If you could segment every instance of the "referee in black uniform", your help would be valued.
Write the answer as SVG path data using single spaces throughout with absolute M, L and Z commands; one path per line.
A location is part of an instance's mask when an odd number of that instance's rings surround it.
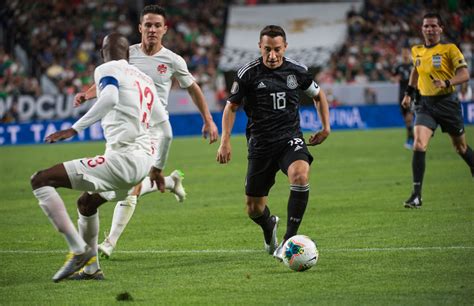
M 248 118 L 246 133 L 248 148 L 248 167 L 245 186 L 247 211 L 250 218 L 263 229 L 265 251 L 282 261 L 281 247 L 286 239 L 296 235 L 307 205 L 309 194 L 309 170 L 313 158 L 308 150 L 300 128 L 299 111 L 299 90 L 303 91 L 313 99 L 322 123 L 322 130 L 309 138 L 309 145 L 321 144 L 330 134 L 329 109 L 325 94 L 313 80 L 306 67 L 284 56 L 287 45 L 285 32 L 280 26 L 268 25 L 261 31 L 259 45 L 261 57 L 245 65 L 237 72 L 228 101 L 223 113 L 221 143 L 217 153 L 217 162 L 226 163 L 231 160 L 231 150 L 230 137 L 237 109 L 242 104 Z M 287 227 L 282 243 L 278 246 L 276 235 L 279 218 L 271 214 L 267 204 L 267 198 L 269 191 L 275 182 L 275 176 L 279 169 L 289 177 L 290 193 L 288 204 Z
M 469 81 L 469 74 L 464 56 L 453 43 L 441 43 L 440 39 L 443 29 L 441 18 L 438 13 L 428 13 L 423 17 L 422 32 L 425 41 L 424 45 L 416 45 L 412 47 L 412 58 L 414 64 L 405 96 L 402 103 L 405 108 L 409 107 L 416 88 L 420 91 L 421 100 L 415 107 L 416 119 L 415 119 L 413 155 L 412 163 L 413 183 L 413 190 L 411 195 L 404 203 L 405 208 L 420 208 L 422 204 L 421 192 L 425 168 L 425 157 L 429 142 L 439 124 L 443 133 L 449 134 L 456 152 L 462 157 L 469 167 L 474 178 L 474 155 L 472 150 L 468 145 L 466 141 L 461 105 L 456 96 L 454 86 Z

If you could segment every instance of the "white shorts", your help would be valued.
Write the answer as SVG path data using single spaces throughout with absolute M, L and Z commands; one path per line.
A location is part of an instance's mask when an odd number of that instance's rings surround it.
M 84 191 L 94 192 L 114 191 L 117 198 L 122 199 L 127 196 L 128 190 L 143 180 L 147 175 L 153 163 L 153 158 L 145 152 L 137 150 L 138 151 L 123 153 L 119 152 L 109 151 L 102 155 L 91 158 L 85 158 L 68 161 L 63 163 L 71 183 L 72 189 Z

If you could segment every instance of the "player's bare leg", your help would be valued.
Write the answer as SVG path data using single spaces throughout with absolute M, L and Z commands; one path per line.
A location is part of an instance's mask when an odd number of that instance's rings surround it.
M 35 196 L 38 200 L 40 206 L 53 225 L 64 237 L 69 247 L 70 252 L 68 258 L 63 266 L 53 277 L 53 281 L 57 282 L 69 276 L 81 268 L 89 262 L 93 262 L 96 258 L 93 253 L 93 251 L 82 238 L 74 226 L 68 214 L 63 201 L 55 189 L 59 187 L 71 188 L 71 183 L 63 164 L 58 164 L 48 169 L 40 171 L 34 174 L 31 178 L 31 185 Z
M 274 257 L 281 262 L 283 258 L 283 246 L 287 239 L 297 234 L 298 230 L 303 218 L 307 206 L 309 195 L 309 172 L 310 166 L 308 162 L 304 160 L 295 160 L 289 167 L 287 172 L 290 185 L 290 195 L 288 201 L 287 212 L 288 210 L 287 219 L 287 229 L 282 241 L 274 253 Z
M 98 207 L 107 202 L 107 201 L 98 194 L 90 194 L 86 192 L 81 195 L 77 202 L 78 214 L 79 215 L 78 224 L 79 233 L 84 240 L 93 250 L 95 255 L 97 255 L 99 230 L 99 218 Z M 68 279 L 75 280 L 104 280 L 104 275 L 100 268 L 99 262 L 98 258 L 95 262 L 85 265 L 83 269 L 71 275 Z
M 264 235 L 264 247 L 265 251 L 269 254 L 273 254 L 273 253 L 278 245 L 277 238 L 277 228 L 279 220 L 278 216 L 271 215 L 270 211 L 267 205 L 268 197 L 256 197 L 246 196 L 246 207 L 248 216 L 257 224 L 262 228 Z
M 424 176 L 425 168 L 425 162 L 426 152 L 431 138 L 434 132 L 429 128 L 425 126 L 420 125 L 416 125 L 414 129 L 414 137 L 415 135 L 413 150 L 412 166 L 413 182 L 413 190 L 411 195 L 404 203 L 404 208 L 421 208 L 422 202 L 422 185 Z
M 465 134 L 463 134 L 459 136 L 450 135 L 452 143 L 456 151 L 466 163 L 469 166 L 472 177 L 474 177 L 474 155 L 472 150 L 470 146 L 467 144 Z

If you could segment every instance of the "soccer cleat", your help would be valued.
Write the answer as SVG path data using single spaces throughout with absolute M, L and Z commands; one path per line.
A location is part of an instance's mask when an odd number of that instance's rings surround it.
M 283 259 L 285 250 L 285 246 L 286 240 L 283 240 L 276 249 L 273 254 L 273 257 L 280 262 L 283 262 Z
M 71 252 L 68 255 L 66 261 L 59 271 L 54 275 L 52 279 L 54 282 L 58 282 L 70 276 L 75 272 L 79 270 L 87 264 L 90 264 L 96 261 L 96 257 L 92 249 L 87 245 L 85 252 L 81 254 L 75 254 Z
M 115 247 L 110 241 L 107 236 L 102 243 L 98 245 L 98 250 L 101 258 L 109 259 Z
M 173 180 L 175 184 L 173 189 L 169 190 L 175 195 L 176 200 L 179 202 L 183 202 L 186 198 L 186 193 L 182 183 L 182 181 L 184 178 L 184 173 L 180 170 L 174 170 L 170 175 L 170 176 Z
M 68 280 L 104 280 L 105 278 L 103 273 L 102 270 L 98 269 L 97 271 L 92 274 L 89 274 L 84 271 L 84 269 L 79 270 L 81 271 L 76 272 L 70 276 L 69 275 Z
M 422 200 L 421 196 L 414 193 L 413 192 L 409 199 L 407 199 L 404 203 L 404 207 L 407 208 L 421 208 L 422 204 Z
M 407 139 L 407 140 L 404 145 L 405 148 L 409 150 L 412 150 L 413 149 L 413 145 L 414 141 L 413 139 Z
M 278 246 L 277 237 L 277 229 L 279 221 L 279 217 L 277 216 L 271 216 L 272 221 L 274 222 L 274 227 L 273 225 L 271 240 L 269 244 L 268 245 L 264 239 L 264 247 L 266 252 L 271 255 L 271 253 L 272 255 Z

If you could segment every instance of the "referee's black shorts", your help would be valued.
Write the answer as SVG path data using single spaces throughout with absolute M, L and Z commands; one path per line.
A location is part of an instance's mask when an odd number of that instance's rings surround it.
M 289 167 L 294 161 L 303 160 L 311 164 L 313 160 L 313 158 L 302 138 L 293 138 L 283 141 L 272 148 L 272 152 L 267 156 L 259 158 L 248 158 L 248 166 L 245 186 L 246 196 L 261 197 L 267 196 L 271 188 L 275 182 L 276 173 L 280 170 L 286 174 Z
M 459 136 L 464 134 L 464 125 L 462 113 L 462 107 L 455 94 L 447 94 L 449 95 L 431 96 L 421 96 L 421 101 L 415 107 L 415 112 L 416 116 L 415 121 L 415 126 L 420 125 L 425 126 L 435 131 L 439 124 L 443 133 L 447 133 L 454 136 Z

